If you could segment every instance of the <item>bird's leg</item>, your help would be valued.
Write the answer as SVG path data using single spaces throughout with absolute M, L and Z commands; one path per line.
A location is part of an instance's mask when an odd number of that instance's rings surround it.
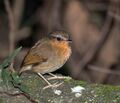
M 38 74 L 47 84 L 51 86 L 51 83 L 46 79 L 45 78 L 41 73 L 38 73 Z
M 68 77 L 62 76 L 57 76 L 51 73 L 47 73 L 53 77 L 48 78 L 48 80 L 59 79 L 64 79 Z
M 49 85 L 47 86 L 46 86 L 42 89 L 46 89 L 52 87 L 57 87 L 61 85 L 62 83 L 57 84 L 57 83 L 52 84 L 46 79 L 45 78 L 41 73 L 36 73 Z

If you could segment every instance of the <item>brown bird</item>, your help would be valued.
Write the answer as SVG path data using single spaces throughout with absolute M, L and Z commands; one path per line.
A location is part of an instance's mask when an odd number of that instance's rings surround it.
M 20 74 L 21 73 L 25 71 L 29 71 L 28 70 L 32 71 L 36 73 L 47 82 L 49 86 L 53 86 L 52 85 L 47 79 L 46 80 L 42 74 L 49 73 L 51 75 L 50 71 L 51 72 L 52 72 L 58 69 L 63 66 L 70 56 L 71 54 L 71 48 L 69 44 L 71 42 L 70 37 L 68 33 L 64 31 L 56 31 L 52 32 L 46 37 L 37 42 L 29 51 L 25 57 L 21 66 Z

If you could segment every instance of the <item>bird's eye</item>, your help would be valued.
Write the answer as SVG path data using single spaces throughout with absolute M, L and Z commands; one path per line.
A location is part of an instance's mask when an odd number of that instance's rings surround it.
M 59 37 L 55 38 L 59 41 L 63 40 Z

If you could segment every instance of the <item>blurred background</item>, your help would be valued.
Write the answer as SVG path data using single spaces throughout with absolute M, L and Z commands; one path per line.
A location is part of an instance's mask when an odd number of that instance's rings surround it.
M 16 48 L 22 46 L 22 50 L 16 58 L 15 62 L 15 66 L 16 70 L 18 70 L 23 59 L 28 50 L 40 39 L 45 36 L 50 32 L 54 30 L 64 30 L 70 33 L 73 42 L 71 43 L 72 49 L 72 55 L 67 63 L 59 70 L 55 72 L 61 74 L 73 77 L 75 79 L 83 80 L 92 83 L 98 83 L 118 85 L 120 84 L 120 0 L 0 0 L 0 64 L 4 59 L 4 58 Z

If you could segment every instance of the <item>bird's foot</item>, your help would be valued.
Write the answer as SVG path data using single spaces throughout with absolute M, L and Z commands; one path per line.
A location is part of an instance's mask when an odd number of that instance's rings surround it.
M 56 88 L 63 84 L 63 82 L 61 83 L 58 84 L 58 83 L 51 84 L 51 83 L 44 87 L 43 90 L 44 90 L 48 88 Z
M 44 79 L 44 75 L 43 77 L 41 73 L 37 73 L 48 85 L 43 88 L 43 90 L 51 87 L 54 88 L 55 88 L 61 85 L 62 83 L 63 85 L 63 82 L 58 84 L 58 83 L 51 84 L 45 77 Z M 53 75 L 54 75 L 54 74 L 53 73 Z
M 47 73 L 53 77 L 48 78 L 48 80 L 61 79 L 65 79 L 69 77 L 63 76 L 57 76 L 51 73 Z

